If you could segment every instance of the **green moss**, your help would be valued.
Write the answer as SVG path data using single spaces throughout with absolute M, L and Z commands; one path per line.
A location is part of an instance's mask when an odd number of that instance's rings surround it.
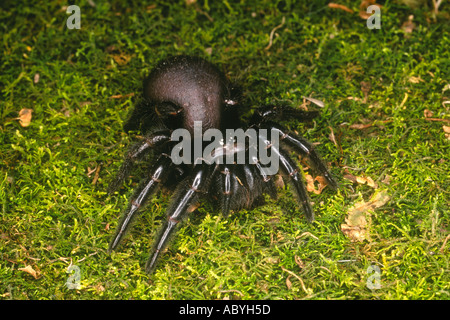
M 442 127 L 449 125 L 448 90 L 449 51 L 448 6 L 443 5 L 437 17 L 426 7 L 415 9 L 388 1 L 382 8 L 381 30 L 369 30 L 359 14 L 330 9 L 325 1 L 294 3 L 287 1 L 214 2 L 208 1 L 143 4 L 137 1 L 125 6 L 119 1 L 92 4 L 81 2 L 81 30 L 66 28 L 67 16 L 59 1 L 48 1 L 44 4 L 17 3 L 0 7 L 1 50 L 0 99 L 0 293 L 2 299 L 436 299 L 450 299 L 449 272 L 449 140 Z M 303 95 L 322 100 L 326 104 L 320 117 L 311 123 L 288 125 L 313 141 L 342 184 L 336 194 L 326 189 L 319 195 L 311 194 L 318 221 L 308 225 L 287 190 L 281 190 L 278 201 L 268 200 L 266 205 L 251 211 L 244 210 L 224 219 L 208 204 L 196 211 L 180 230 L 153 276 L 148 277 L 143 270 L 155 231 L 163 218 L 169 197 L 166 193 L 152 200 L 119 251 L 107 256 L 106 250 L 117 220 L 139 178 L 139 172 L 129 179 L 121 191 L 108 198 L 105 191 L 132 140 L 120 129 L 140 90 L 141 81 L 157 61 L 171 54 L 197 54 L 219 64 L 232 79 L 243 85 L 250 104 L 275 103 L 303 104 Z M 358 201 L 370 199 L 377 189 L 387 190 L 391 201 L 370 213 L 369 240 L 353 243 L 340 229 L 350 208 Z M 69 264 L 80 267 L 81 289 L 67 289 Z M 369 266 L 380 267 L 380 289 L 368 289 Z M 31 125 L 22 128 L 17 119 L 21 108 L 33 109 Z M 351 183 L 344 175 L 372 177 L 378 187 Z M 413 14 L 415 27 L 411 34 L 404 33 L 401 25 Z M 363 82 L 371 84 L 367 97 L 361 88 Z M 28 265 L 36 272 L 36 277 L 22 269 Z M 351 0 L 346 3 L 356 13 L 359 9 Z M 430 112 L 437 121 L 424 118 Z M 373 124 L 358 129 L 358 124 Z M 336 145 L 329 137 L 333 131 Z

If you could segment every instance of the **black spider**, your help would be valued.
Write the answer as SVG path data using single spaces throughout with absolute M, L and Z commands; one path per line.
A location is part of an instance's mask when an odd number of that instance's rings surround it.
M 309 222 L 313 221 L 314 215 L 300 169 L 290 157 L 286 148 L 307 157 L 315 168 L 333 189 L 337 189 L 337 184 L 311 144 L 301 137 L 290 133 L 275 121 L 296 119 L 300 121 L 310 120 L 319 114 L 315 111 L 303 111 L 284 106 L 263 106 L 256 109 L 245 126 L 241 122 L 244 107 L 240 105 L 238 92 L 224 75 L 212 64 L 200 58 L 185 56 L 176 56 L 160 62 L 145 80 L 143 86 L 143 99 L 135 108 L 130 118 L 124 126 L 125 131 L 140 130 L 143 135 L 141 141 L 130 149 L 115 180 L 110 184 L 109 192 L 116 190 L 128 175 L 135 161 L 152 151 L 154 162 L 144 181 L 140 184 L 121 220 L 109 248 L 109 252 L 116 249 L 139 209 L 151 195 L 155 193 L 160 186 L 173 186 L 175 190 L 167 211 L 168 218 L 161 229 L 146 265 L 147 272 L 152 273 L 160 254 L 167 244 L 169 238 L 174 232 L 178 223 L 197 207 L 202 197 L 217 203 L 225 217 L 231 211 L 237 211 L 243 208 L 251 208 L 261 204 L 264 193 L 276 198 L 277 191 L 271 178 L 274 172 L 267 174 L 267 163 L 263 164 L 257 156 L 263 148 L 278 160 L 276 164 L 290 181 L 294 192 Z M 178 143 L 171 135 L 178 129 L 184 129 L 183 133 L 204 133 L 209 129 L 217 129 L 225 135 L 226 129 L 240 129 L 238 128 L 254 129 L 257 134 L 257 138 L 248 136 L 245 144 L 236 140 L 222 141 L 214 151 L 205 155 L 210 156 L 207 162 L 204 153 L 201 157 L 188 155 L 196 150 L 183 149 L 180 155 L 193 161 L 176 162 L 173 153 Z M 270 130 L 270 137 L 263 134 L 263 129 Z M 239 155 L 244 155 L 244 162 L 237 160 Z M 201 141 L 201 150 L 205 150 L 205 141 Z M 276 137 L 281 145 L 272 143 Z M 231 158 L 233 161 L 217 161 Z

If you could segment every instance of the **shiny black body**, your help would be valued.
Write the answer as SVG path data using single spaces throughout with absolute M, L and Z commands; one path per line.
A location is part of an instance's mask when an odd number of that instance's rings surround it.
M 243 108 L 236 90 L 222 72 L 209 62 L 196 57 L 176 56 L 160 62 L 143 83 L 143 99 L 136 106 L 124 129 L 140 131 L 143 136 L 140 142 L 130 149 L 115 180 L 110 185 L 110 193 L 116 190 L 127 176 L 136 160 L 143 159 L 148 153 L 152 154 L 152 167 L 138 188 L 121 220 L 108 250 L 115 250 L 142 206 L 161 186 L 171 186 L 175 188 L 167 213 L 168 217 L 156 239 L 155 244 L 146 266 L 147 272 L 152 272 L 161 253 L 180 221 L 196 208 L 202 200 L 213 201 L 226 217 L 232 211 L 254 207 L 263 203 L 263 197 L 265 193 L 275 198 L 277 193 L 272 177 L 264 174 L 258 161 L 241 164 L 219 164 L 202 162 L 197 164 L 174 164 L 170 156 L 175 143 L 170 137 L 174 129 L 183 128 L 193 133 L 195 121 L 201 121 L 203 132 L 213 128 L 223 131 L 228 128 L 250 128 L 272 130 L 279 135 L 281 146 L 274 146 L 269 143 L 267 147 L 279 157 L 280 173 L 291 183 L 293 192 L 302 208 L 308 221 L 313 221 L 314 215 L 300 170 L 294 161 L 290 158 L 288 150 L 295 151 L 306 157 L 333 189 L 337 188 L 337 184 L 311 144 L 304 139 L 287 131 L 277 121 L 297 119 L 302 122 L 313 118 L 319 114 L 313 111 L 307 112 L 284 106 L 263 106 L 256 109 L 248 122 L 242 121 L 241 116 Z M 223 153 L 233 154 L 238 148 L 224 149 Z

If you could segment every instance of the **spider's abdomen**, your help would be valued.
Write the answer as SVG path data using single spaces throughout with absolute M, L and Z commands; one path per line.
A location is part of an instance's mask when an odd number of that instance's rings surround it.
M 228 82 L 225 76 L 212 64 L 200 58 L 185 56 L 176 56 L 163 61 L 151 72 L 149 76 L 144 82 L 144 97 L 149 101 L 157 105 L 163 103 L 169 103 L 173 105 L 181 111 L 183 127 L 193 133 L 194 125 L 194 121 L 201 121 L 203 131 L 212 128 L 220 128 L 225 96 L 228 89 Z

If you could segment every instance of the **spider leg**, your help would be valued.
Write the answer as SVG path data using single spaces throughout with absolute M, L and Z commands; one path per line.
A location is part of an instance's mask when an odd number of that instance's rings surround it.
M 267 127 L 268 129 L 277 131 L 280 137 L 280 141 L 281 141 L 289 147 L 298 152 L 302 155 L 307 157 L 311 162 L 313 166 L 321 175 L 325 177 L 327 183 L 332 189 L 336 190 L 338 187 L 338 185 L 325 164 L 319 155 L 315 150 L 313 145 L 301 137 L 289 132 L 281 126 L 273 123 L 269 123 Z
M 108 188 L 108 194 L 112 194 L 116 190 L 119 188 L 123 181 L 129 174 L 134 165 L 135 161 L 143 157 L 151 150 L 156 147 L 163 145 L 165 142 L 170 141 L 170 135 L 167 129 L 163 131 L 159 131 L 142 137 L 142 141 L 131 147 L 116 176 L 110 184 Z
M 205 165 L 201 165 L 196 168 L 195 167 L 193 172 L 184 183 L 176 192 L 171 201 L 167 214 L 168 214 L 168 218 L 161 230 L 161 232 L 158 236 L 149 258 L 146 264 L 146 270 L 148 273 L 152 273 L 155 267 L 161 252 L 166 246 L 170 237 L 173 233 L 178 223 L 192 211 L 192 206 L 198 202 L 199 198 L 199 193 L 205 186 L 212 166 Z
M 300 170 L 293 160 L 289 156 L 283 149 L 277 147 L 272 145 L 271 150 L 272 152 L 276 152 L 280 161 L 281 168 L 285 173 L 289 175 L 292 184 L 294 188 L 294 192 L 297 196 L 299 202 L 302 206 L 306 217 L 309 223 L 314 220 L 314 214 L 307 191 Z
M 116 232 L 109 246 L 108 252 L 115 250 L 129 227 L 139 209 L 145 202 L 158 188 L 161 182 L 166 178 L 172 163 L 168 155 L 162 154 L 157 160 L 152 169 L 150 177 L 140 186 L 135 194 L 134 200 L 132 200 L 126 212 L 123 216 L 116 230 Z
M 273 182 L 270 175 L 268 175 L 264 170 L 264 168 L 261 164 L 259 159 L 255 157 L 252 159 L 250 159 L 250 162 L 256 167 L 255 171 L 259 173 L 259 179 L 261 179 L 263 183 L 261 183 L 263 191 L 263 192 L 268 194 L 272 199 L 276 199 L 277 197 L 277 191 Z
M 221 168 L 219 179 L 219 187 L 223 195 L 219 195 L 221 199 L 221 203 L 222 213 L 224 217 L 227 217 L 230 211 L 231 199 L 236 188 L 235 183 L 235 179 L 233 180 L 234 175 L 230 167 L 224 164 Z
M 246 186 L 248 187 L 249 199 L 249 204 L 247 205 L 249 208 L 254 207 L 265 204 L 263 194 L 266 193 L 274 200 L 277 192 L 270 177 L 266 175 L 259 163 L 260 162 L 255 162 L 252 164 L 245 164 L 243 167 L 245 175 Z
M 265 122 L 273 120 L 284 120 L 295 119 L 299 121 L 307 121 L 311 120 L 319 115 L 319 111 L 306 111 L 298 109 L 293 108 L 289 106 L 283 105 L 276 105 L 278 106 L 270 105 L 263 105 L 256 109 L 251 119 L 251 123 L 254 125 L 258 125 Z

